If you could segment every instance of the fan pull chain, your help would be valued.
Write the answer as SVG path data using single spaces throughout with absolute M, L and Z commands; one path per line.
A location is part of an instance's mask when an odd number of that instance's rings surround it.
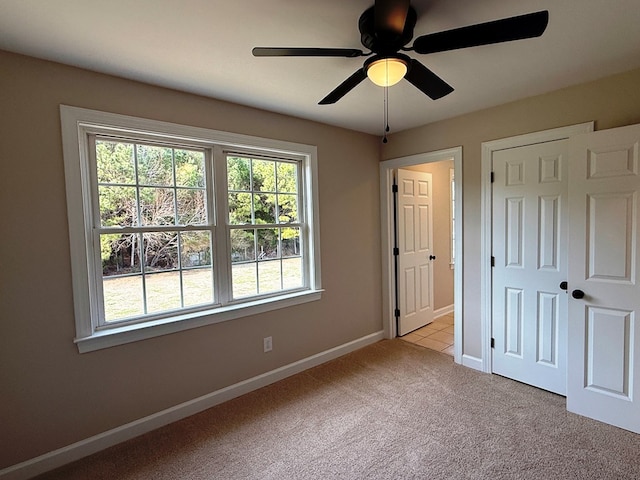
M 386 144 L 388 141 L 387 134 L 390 130 L 388 122 L 389 118 L 388 113 L 388 87 L 384 87 L 383 113 L 383 117 L 384 129 L 382 142 Z

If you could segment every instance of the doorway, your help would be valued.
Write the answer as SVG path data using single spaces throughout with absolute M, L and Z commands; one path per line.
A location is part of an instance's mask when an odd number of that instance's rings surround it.
M 439 261 L 446 262 L 448 268 L 452 268 L 454 289 L 453 298 L 454 334 L 454 360 L 458 363 L 463 363 L 462 346 L 462 277 L 463 271 L 462 262 L 463 258 L 462 241 L 462 147 L 456 147 L 451 149 L 409 156 L 381 162 L 380 166 L 381 180 L 382 255 L 383 279 L 383 319 L 386 338 L 395 338 L 398 334 L 396 318 L 397 299 L 401 295 L 396 292 L 395 280 L 396 276 L 396 258 L 394 254 L 394 247 L 396 243 L 396 231 L 394 225 L 394 211 L 395 207 L 392 189 L 394 184 L 395 172 L 399 169 L 415 169 L 419 165 L 430 164 L 447 161 L 452 162 L 452 172 L 447 174 L 447 182 L 451 182 L 455 195 L 454 212 L 453 217 L 455 221 L 451 229 L 453 233 L 453 242 L 450 249 L 438 257 Z M 436 308 L 436 313 L 451 313 L 450 305 L 446 312 L 439 312 Z M 455 256 L 451 259 L 450 252 L 455 252 Z M 449 213 L 449 204 L 446 209 Z

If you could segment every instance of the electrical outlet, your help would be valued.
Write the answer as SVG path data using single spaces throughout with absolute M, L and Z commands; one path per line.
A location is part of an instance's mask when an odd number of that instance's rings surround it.
M 271 336 L 263 338 L 263 342 L 264 352 L 267 352 L 272 351 L 273 346 L 272 342 L 272 338 Z

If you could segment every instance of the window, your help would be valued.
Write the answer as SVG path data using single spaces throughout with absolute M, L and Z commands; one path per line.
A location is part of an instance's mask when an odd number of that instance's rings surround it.
M 275 141 L 61 106 L 77 338 L 80 351 L 88 351 L 319 299 L 320 286 L 315 163 L 315 147 Z

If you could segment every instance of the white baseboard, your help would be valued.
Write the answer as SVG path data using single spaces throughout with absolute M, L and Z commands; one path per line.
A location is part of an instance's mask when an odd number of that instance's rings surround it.
M 121 426 L 23 462 L 0 470 L 0 480 L 25 480 L 54 469 L 143 434 L 192 415 L 295 374 L 384 339 L 384 331 L 380 331 L 361 338 L 235 384 Z
M 481 358 L 471 356 L 465 353 L 462 357 L 462 365 L 482 372 L 483 371 L 483 363 Z
M 442 316 L 453 313 L 454 311 L 454 304 L 451 304 L 451 305 L 440 308 L 441 309 L 434 310 L 434 319 L 436 319 Z

